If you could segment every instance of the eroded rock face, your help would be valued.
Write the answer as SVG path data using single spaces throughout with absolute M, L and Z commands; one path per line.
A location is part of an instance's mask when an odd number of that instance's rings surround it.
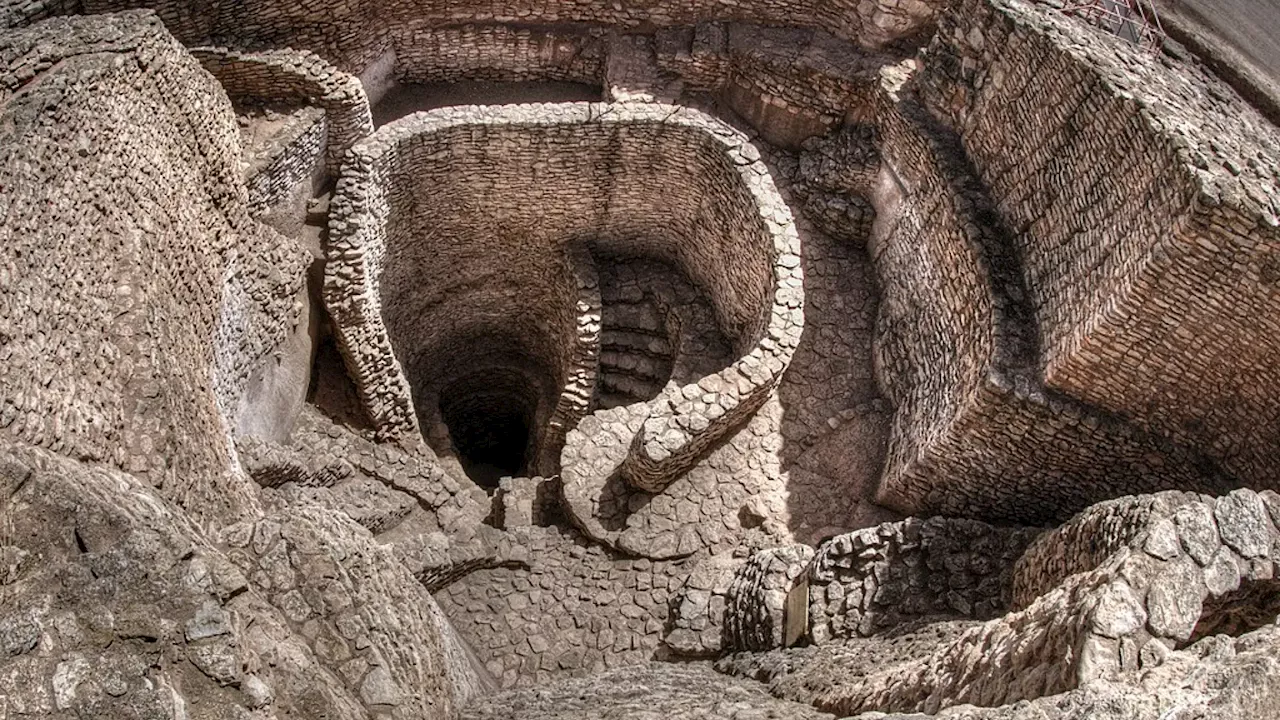
M 449 628 L 418 581 L 347 518 L 315 507 L 229 527 L 220 543 L 212 543 L 178 509 L 131 476 L 115 470 L 90 467 L 49 453 L 5 444 L 3 470 L 6 573 L 0 635 L 5 639 L 6 661 L 1 665 L 8 711 L 23 716 L 65 715 L 131 718 L 366 718 L 373 712 L 401 718 L 444 717 L 479 688 L 475 674 L 447 650 Z

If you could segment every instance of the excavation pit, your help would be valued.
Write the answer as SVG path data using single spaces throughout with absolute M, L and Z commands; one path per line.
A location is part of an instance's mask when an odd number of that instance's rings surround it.
M 503 473 L 556 474 L 565 435 L 590 409 L 600 357 L 601 300 L 596 263 L 627 257 L 669 268 L 706 301 L 696 327 L 682 327 L 669 338 L 678 347 L 681 333 L 723 337 L 731 357 L 763 371 L 716 367 L 707 372 L 737 372 L 731 384 L 734 408 L 771 390 L 799 336 L 801 288 L 794 227 L 757 153 L 737 131 L 697 111 L 665 105 L 560 104 L 453 107 L 413 114 L 389 124 L 355 147 L 336 188 L 331 217 L 325 294 L 350 372 L 379 433 L 386 438 L 420 431 L 441 457 L 456 457 L 480 484 L 492 486 Z M 656 429 L 681 412 L 649 391 L 635 398 L 653 403 Z M 725 431 L 726 422 L 694 424 L 710 438 Z M 655 373 L 659 390 L 670 373 Z M 693 385 L 709 376 L 681 378 Z

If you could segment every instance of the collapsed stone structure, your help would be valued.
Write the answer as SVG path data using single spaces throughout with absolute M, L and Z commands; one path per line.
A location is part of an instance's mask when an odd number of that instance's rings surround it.
M 358 0 L 332 3 L 23 0 L 0 7 L 0 361 L 0 715 L 7 717 L 220 718 L 677 717 L 1268 718 L 1278 693 L 1280 497 L 1270 458 L 1276 451 L 1274 257 L 1280 242 L 1280 133 L 1256 71 L 1204 53 L 1212 28 L 1176 28 L 1204 58 L 1171 40 L 1153 54 L 1032 0 L 493 2 Z

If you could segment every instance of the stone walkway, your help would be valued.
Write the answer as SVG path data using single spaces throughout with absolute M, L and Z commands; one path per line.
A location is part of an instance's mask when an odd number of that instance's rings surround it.
M 773 698 L 760 683 L 721 675 L 704 663 L 675 664 L 651 663 L 613 670 L 594 676 L 508 692 L 481 699 L 462 711 L 461 720 L 691 720 L 764 720 L 769 719 L 818 720 L 832 717 L 809 706 Z

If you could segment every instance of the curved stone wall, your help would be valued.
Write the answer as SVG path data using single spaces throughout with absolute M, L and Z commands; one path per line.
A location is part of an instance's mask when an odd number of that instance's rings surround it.
M 98 19 L 56 19 L 4 36 L 0 45 L 8 62 L 0 74 L 0 202 L 7 210 L 0 234 L 0 426 L 15 438 L 90 461 L 108 463 L 145 478 L 199 517 L 238 516 L 257 506 L 247 477 L 237 470 L 229 438 L 248 382 L 298 322 L 304 258 L 283 236 L 250 219 L 240 170 L 241 150 L 235 117 L 222 89 L 149 14 L 127 13 Z
M 821 3 L 792 0 L 746 0 L 731 5 L 713 0 L 630 0 L 624 3 L 567 3 L 554 0 L 505 0 L 478 5 L 470 0 L 344 0 L 338 3 L 320 0 L 253 0 L 213 0 L 194 5 L 184 0 L 84 0 L 83 11 L 97 13 L 138 6 L 155 9 L 175 35 L 188 44 L 199 45 L 224 36 L 239 38 L 247 44 L 287 45 L 320 53 L 346 71 L 359 73 L 390 46 L 386 30 L 458 26 L 469 23 L 519 23 L 527 25 L 594 25 L 622 28 L 687 25 L 716 20 L 745 20 L 774 25 L 820 27 L 872 49 L 927 30 L 940 3 L 936 0 L 839 0 Z
M 251 98 L 260 100 L 305 101 L 319 105 L 326 113 L 325 168 L 331 175 L 336 174 L 345 153 L 353 144 L 373 132 L 373 122 L 368 99 L 359 79 L 339 70 L 311 52 L 284 49 L 258 52 L 244 52 L 221 47 L 197 47 L 190 51 L 218 80 L 232 98 Z
M 402 436 L 416 429 L 418 418 L 433 418 L 434 389 L 450 361 L 448 346 L 457 339 L 487 332 L 522 338 L 525 354 L 540 359 L 558 394 L 572 372 L 580 319 L 575 309 L 580 291 L 570 256 L 589 244 L 611 252 L 654 257 L 679 267 L 711 300 L 720 326 L 743 358 L 724 371 L 682 388 L 673 386 L 641 412 L 648 420 L 634 448 L 634 479 L 655 488 L 678 475 L 684 464 L 762 402 L 786 365 L 803 321 L 798 245 L 791 217 L 754 151 L 740 134 L 696 111 L 656 105 L 628 106 L 579 104 L 451 108 L 411 116 L 386 127 L 356 147 L 337 188 L 332 208 L 325 295 L 350 366 L 375 425 L 384 436 Z M 614 468 L 594 468 L 594 476 L 605 478 Z

